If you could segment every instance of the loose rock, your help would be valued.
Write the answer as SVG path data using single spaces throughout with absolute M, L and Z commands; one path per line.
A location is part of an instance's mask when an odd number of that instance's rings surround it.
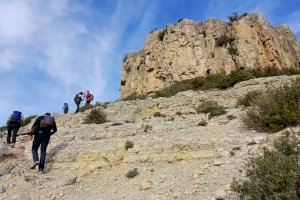
M 127 172 L 126 175 L 127 178 L 133 178 L 139 174 L 138 170 L 136 169 L 138 168 L 134 168 L 134 169 Z
M 151 188 L 151 187 L 153 184 L 153 182 L 151 181 L 143 181 L 141 184 L 140 188 L 141 190 L 145 190 Z
M 225 199 L 226 195 L 226 192 L 224 190 L 220 189 L 216 191 L 215 195 L 215 199 L 217 200 L 221 200 Z

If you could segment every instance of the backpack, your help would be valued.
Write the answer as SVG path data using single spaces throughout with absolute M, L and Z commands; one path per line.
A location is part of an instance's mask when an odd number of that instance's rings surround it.
M 93 94 L 91 94 L 90 101 L 93 101 L 94 97 Z
M 20 122 L 21 121 L 22 113 L 23 112 L 16 111 L 15 110 L 11 116 L 11 120 L 13 121 L 17 121 Z
M 55 121 L 54 118 L 48 115 L 44 115 L 41 119 L 40 124 L 40 128 L 49 128 L 54 125 Z
M 69 108 L 67 103 L 64 103 L 63 110 L 63 111 L 65 114 L 68 113 Z

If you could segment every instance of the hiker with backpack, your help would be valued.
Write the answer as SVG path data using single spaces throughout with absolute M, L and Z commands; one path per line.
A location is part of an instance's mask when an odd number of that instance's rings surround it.
M 8 120 L 6 126 L 8 131 L 7 138 L 7 144 L 11 144 L 11 147 L 14 147 L 16 142 L 17 134 L 18 131 L 21 126 L 22 118 L 22 112 L 18 111 L 14 111 Z
M 86 104 L 87 105 L 91 103 L 92 100 L 93 102 L 93 97 L 94 99 L 93 94 L 92 95 L 88 89 L 85 94 Z
M 31 130 L 31 134 L 34 135 L 34 139 L 32 145 L 32 150 L 33 162 L 34 162 L 31 168 L 31 169 L 35 169 L 38 165 L 39 170 L 38 172 L 42 174 L 44 172 L 44 168 L 46 156 L 46 151 L 51 135 L 58 131 L 57 130 L 55 119 L 56 118 L 52 117 L 50 113 L 46 113 L 43 115 L 38 117 L 35 121 L 33 125 Z M 38 151 L 39 147 L 41 147 L 41 152 L 40 157 L 39 159 Z
M 62 108 L 64 114 L 67 114 L 69 110 L 69 107 L 67 103 L 64 103 L 63 107 Z
M 77 113 L 79 112 L 80 105 L 83 100 L 85 96 L 83 92 L 79 92 L 81 93 L 76 94 L 74 98 L 74 101 L 77 107 L 76 111 L 74 112 Z

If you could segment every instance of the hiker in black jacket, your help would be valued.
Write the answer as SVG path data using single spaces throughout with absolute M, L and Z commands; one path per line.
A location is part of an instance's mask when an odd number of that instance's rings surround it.
M 84 94 L 85 93 L 81 92 L 77 94 L 76 94 L 74 98 L 74 101 L 77 107 L 76 111 L 74 112 L 77 113 L 79 112 L 80 105 L 84 98 Z
M 47 146 L 50 140 L 51 135 L 55 133 L 57 130 L 56 123 L 54 117 L 51 116 L 50 113 L 45 113 L 47 114 L 38 117 L 34 123 L 31 130 L 31 134 L 34 135 L 34 138 L 32 146 L 32 154 L 34 163 L 31 169 L 35 169 L 37 165 L 38 167 L 39 165 L 39 173 L 43 173 L 44 171 L 44 165 L 46 157 L 46 152 Z M 41 145 L 41 151 L 40 160 L 38 154 L 38 150 Z

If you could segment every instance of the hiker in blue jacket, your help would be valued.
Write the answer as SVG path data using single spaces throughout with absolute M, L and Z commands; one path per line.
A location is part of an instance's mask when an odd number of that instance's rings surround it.
M 6 126 L 8 131 L 7 138 L 7 144 L 11 144 L 11 147 L 14 147 L 16 142 L 17 134 L 18 131 L 21 126 L 22 116 L 22 112 L 18 111 L 14 111 L 8 120 Z

